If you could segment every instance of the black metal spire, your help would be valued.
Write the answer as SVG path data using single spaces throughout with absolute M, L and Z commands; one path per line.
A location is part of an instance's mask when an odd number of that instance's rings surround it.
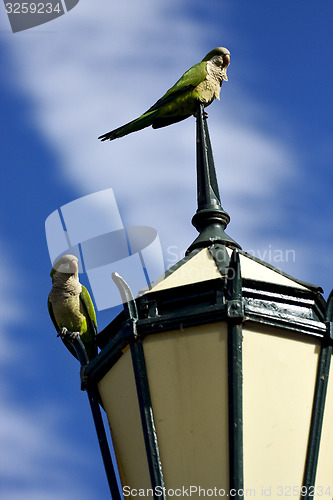
M 227 246 L 241 248 L 239 244 L 226 234 L 224 230 L 228 224 L 230 220 L 228 213 L 223 210 L 221 203 L 217 181 L 215 167 L 207 123 L 207 116 L 204 110 L 204 105 L 198 100 L 196 119 L 197 149 L 197 190 L 198 208 L 192 219 L 192 223 L 200 234 L 194 241 L 188 249 L 186 253 L 190 253 L 193 249 L 207 247 L 215 242 L 219 242 Z

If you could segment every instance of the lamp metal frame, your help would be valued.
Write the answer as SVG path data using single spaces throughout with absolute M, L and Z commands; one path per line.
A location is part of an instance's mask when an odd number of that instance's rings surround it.
M 315 338 L 321 343 L 303 483 L 304 499 L 312 498 L 310 491 L 315 481 L 333 342 L 333 291 L 325 304 L 320 288 L 300 281 L 306 288 L 287 286 L 242 278 L 239 255 L 243 255 L 272 269 L 276 269 L 241 250 L 240 246 L 224 232 L 230 219 L 221 204 L 204 106 L 198 102 L 197 111 L 197 155 L 198 209 L 192 220 L 199 233 L 182 260 L 165 273 L 165 278 L 193 258 L 202 248 L 207 248 L 221 274 L 220 278 L 179 286 L 175 288 L 149 292 L 135 299 L 128 285 L 119 275 L 114 274 L 113 278 L 120 292 L 125 309 L 97 336 L 102 349 L 98 356 L 88 364 L 83 344 L 75 335 L 67 339 L 72 343 L 81 363 L 81 373 L 82 389 L 87 391 L 112 498 L 121 499 L 114 465 L 100 410 L 98 383 L 120 358 L 125 347 L 130 346 L 144 438 L 152 488 L 159 486 L 163 494 L 153 497 L 166 499 L 163 471 L 159 450 L 142 343 L 146 335 L 214 322 L 226 321 L 228 325 L 228 388 L 229 410 L 229 487 L 238 493 L 237 500 L 243 500 L 244 479 L 243 470 L 242 359 L 242 328 L 245 322 L 254 322 L 299 332 Z M 234 249 L 230 258 L 226 248 Z M 290 276 L 278 270 L 284 276 Z

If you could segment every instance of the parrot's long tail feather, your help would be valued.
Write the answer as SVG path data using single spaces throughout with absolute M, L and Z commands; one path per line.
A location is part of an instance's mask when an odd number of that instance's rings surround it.
M 130 133 L 140 130 L 149 126 L 153 124 L 154 119 L 158 111 L 151 111 L 153 112 L 148 112 L 136 119 L 120 127 L 98 137 L 101 141 L 112 140 L 122 137 Z

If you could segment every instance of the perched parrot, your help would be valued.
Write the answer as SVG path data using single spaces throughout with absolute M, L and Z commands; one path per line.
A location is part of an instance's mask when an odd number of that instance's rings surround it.
M 79 281 L 78 270 L 78 259 L 73 255 L 65 255 L 57 261 L 51 271 L 50 275 L 52 279 L 52 288 L 48 297 L 48 308 L 50 316 L 58 334 L 72 354 L 76 357 L 75 351 L 69 342 L 65 339 L 65 334 L 68 330 L 73 333 L 78 332 L 86 350 L 90 362 L 97 354 L 97 346 L 96 342 L 97 326 L 96 316 L 93 304 L 88 291 Z
M 230 51 L 223 47 L 217 47 L 208 53 L 201 62 L 195 65 L 185 72 L 181 78 L 154 105 L 138 118 L 122 126 L 99 137 L 102 141 L 115 139 L 150 126 L 154 128 L 160 128 L 183 120 L 196 113 L 196 107 L 198 100 L 203 103 L 205 107 L 211 104 L 215 98 L 220 99 L 220 91 L 223 80 L 228 80 L 226 71 L 230 61 Z

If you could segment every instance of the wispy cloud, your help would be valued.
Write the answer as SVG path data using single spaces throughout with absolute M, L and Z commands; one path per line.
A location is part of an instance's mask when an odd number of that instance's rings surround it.
M 237 23 L 228 23 L 224 12 L 216 21 L 216 2 L 207 3 L 199 25 L 198 16 L 188 14 L 187 1 L 154 0 L 119 2 L 101 0 L 95 4 L 81 0 L 71 12 L 52 22 L 29 31 L 1 37 L 12 71 L 4 75 L 13 90 L 27 98 L 26 125 L 36 129 L 59 160 L 56 175 L 60 185 L 70 186 L 74 198 L 112 187 L 125 225 L 147 225 L 157 229 L 167 259 L 180 259 L 197 234 L 189 223 L 196 209 L 195 137 L 194 118 L 161 130 L 148 129 L 111 143 L 101 143 L 96 139 L 99 135 L 136 117 L 160 97 L 188 67 L 197 62 L 216 45 L 225 45 L 232 49 L 228 83 L 223 84 L 220 103 L 216 101 L 209 109 L 209 125 L 224 208 L 231 214 L 231 222 L 226 231 L 247 250 L 298 277 L 321 284 L 328 277 L 331 261 L 328 251 L 329 243 L 319 222 L 314 237 L 308 238 L 308 219 L 299 211 L 305 234 L 283 234 L 281 229 L 289 216 L 287 208 L 291 198 L 285 187 L 297 182 L 304 154 L 293 142 L 274 102 L 263 106 L 261 97 L 245 86 L 255 77 L 249 70 L 251 61 L 246 59 L 247 43 L 231 30 Z M 7 500 L 89 500 L 94 497 L 83 479 L 89 468 L 82 451 L 66 426 L 68 416 L 63 400 L 52 403 L 59 393 L 59 388 L 42 403 L 29 402 L 23 394 L 26 387 L 18 387 L 9 377 L 3 382 L 0 420 L 1 496 Z M 0 309 L 1 315 L 0 360 L 6 368 L 14 359 L 20 367 L 37 340 L 11 338 L 10 330 L 25 319 L 24 289 L 27 285 L 10 254 L 5 248 L 0 255 Z M 265 74 L 260 53 L 256 57 L 256 76 Z M 7 27 L 7 21 L 5 15 L 0 21 L 2 36 Z M 243 54 L 235 64 L 233 55 L 239 49 Z M 322 257 L 318 256 L 318 241 L 322 247 Z M 328 140 L 317 152 L 326 151 Z M 40 375 L 35 372 L 35 384 Z
M 93 496 L 86 484 L 82 485 L 82 477 L 89 472 L 90 457 L 84 453 L 85 445 L 73 445 L 70 431 L 65 430 L 69 420 L 69 409 L 60 400 L 56 403 L 50 386 L 50 393 L 41 391 L 37 403 L 34 399 L 35 392 L 41 390 L 40 375 L 36 374 L 38 354 L 33 350 L 37 340 L 31 337 L 32 311 L 28 310 L 29 285 L 25 275 L 18 276 L 19 267 L 2 241 L 0 256 L 0 314 L 1 320 L 0 341 L 1 381 L 0 387 L 1 399 L 0 426 L 0 497 L 9 500 L 69 500 L 75 498 L 90 500 Z M 73 470 L 79 471 L 80 467 L 84 474 L 73 475 Z M 34 380 L 37 385 L 30 386 L 29 381 Z
M 70 440 L 66 442 L 59 426 L 65 417 L 52 405 L 43 408 L 36 406 L 29 410 L 27 405 L 22 406 L 2 401 L 2 409 L 0 419 L 0 439 L 1 445 L 0 458 L 1 464 L 0 479 L 1 483 L 0 492 L 2 498 L 17 500 L 23 499 L 68 500 L 75 498 L 89 499 L 94 496 L 80 480 L 80 475 L 73 475 L 73 470 L 82 470 L 82 479 L 89 471 L 88 457 L 78 451 L 77 447 L 71 447 Z
M 1 319 L 0 330 L 0 360 L 2 364 L 6 364 L 16 358 L 19 354 L 18 352 L 19 348 L 13 341 L 11 336 L 12 328 L 23 323 L 26 318 L 29 317 L 23 298 L 24 294 L 23 289 L 22 277 L 18 277 L 18 269 L 14 264 L 13 260 L 10 255 L 9 250 L 4 248 L 4 242 L 1 242 L 0 255 L 0 315 Z
M 181 247 L 192 241 L 193 230 L 188 223 L 195 210 L 195 196 L 194 119 L 157 131 L 149 129 L 112 143 L 101 143 L 96 139 L 98 135 L 135 117 L 146 109 L 190 66 L 198 61 L 209 50 L 194 18 L 182 16 L 180 4 L 178 20 L 166 1 L 158 2 L 149 1 L 139 5 L 132 3 L 131 17 L 123 4 L 111 4 L 102 0 L 98 10 L 93 10 L 83 2 L 70 14 L 54 22 L 55 32 L 42 37 L 42 26 L 32 37 L 28 33 L 17 37 L 11 47 L 16 61 L 17 81 L 24 82 L 24 90 L 32 99 L 35 125 L 58 154 L 63 179 L 82 195 L 112 186 L 123 209 L 122 215 L 133 224 L 146 224 L 157 228 L 164 246 L 179 235 Z M 256 125 L 258 116 L 266 113 L 252 96 L 248 96 L 238 83 L 238 90 L 233 91 L 233 100 L 241 112 L 236 113 L 225 95 L 232 84 L 232 62 L 229 83 L 224 84 L 221 103 L 213 103 L 210 125 L 217 168 L 223 191 L 223 196 L 232 210 L 233 220 L 251 234 L 258 223 L 254 213 L 266 203 L 265 218 L 270 218 L 270 207 L 267 203 L 292 173 L 297 163 L 291 147 Z M 228 39 L 218 42 L 238 46 L 228 31 Z M 249 202 L 255 216 L 250 218 L 248 208 Z M 215 37 L 225 30 L 220 25 Z M 243 120 L 250 115 L 251 121 Z

